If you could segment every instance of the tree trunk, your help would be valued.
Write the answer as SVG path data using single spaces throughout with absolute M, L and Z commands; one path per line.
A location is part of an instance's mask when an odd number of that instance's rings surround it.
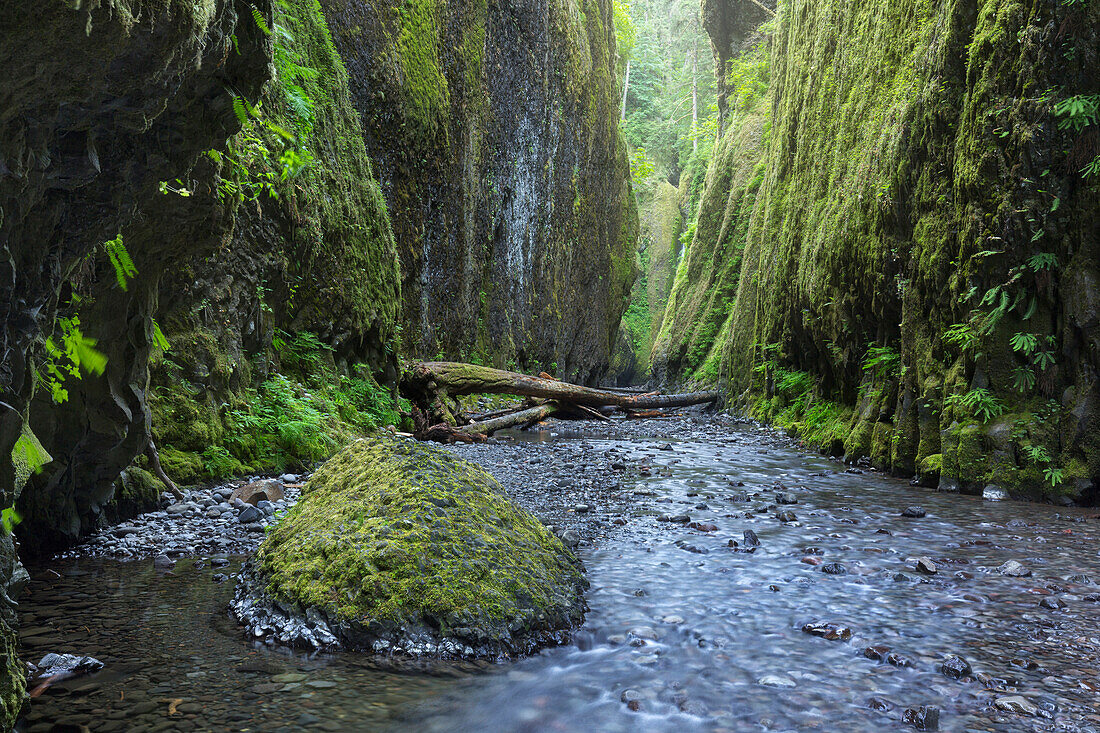
M 625 121 L 626 117 L 626 110 L 627 94 L 630 76 L 631 60 L 628 59 L 625 70 L 621 106 L 621 120 Z
M 719 393 L 713 391 L 674 395 L 658 395 L 654 394 L 632 395 L 593 388 L 476 365 L 452 362 L 422 362 L 412 365 L 402 378 L 402 393 L 430 414 L 432 407 L 441 404 L 449 397 L 481 393 L 510 394 L 555 400 L 593 407 L 608 405 L 624 408 L 641 409 L 686 406 L 718 401 Z M 441 418 L 432 422 L 444 422 Z
M 539 421 L 548 417 L 562 408 L 554 402 L 548 402 L 540 405 L 483 421 L 457 428 L 455 432 L 465 435 L 489 435 L 498 430 Z

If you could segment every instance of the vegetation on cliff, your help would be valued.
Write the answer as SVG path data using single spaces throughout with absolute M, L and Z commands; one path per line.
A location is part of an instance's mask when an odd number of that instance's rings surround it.
M 1100 471 L 1095 431 L 1100 397 L 1096 392 L 1097 178 L 1088 167 L 1096 155 L 1096 117 L 1088 112 L 1098 81 L 1088 72 L 1097 57 L 1096 4 L 1049 2 L 1030 3 L 956 0 L 929 4 L 902 2 L 857 6 L 792 1 L 783 5 L 763 61 L 769 96 L 738 114 L 745 63 L 754 63 L 752 53 L 739 56 L 726 71 L 731 114 L 711 164 L 696 226 L 662 329 L 662 359 L 673 378 L 724 382 L 734 405 L 791 428 L 817 446 L 949 488 L 979 489 L 990 482 L 1031 496 L 1067 494 L 1087 501 Z M 703 14 L 729 11 L 717 0 Z

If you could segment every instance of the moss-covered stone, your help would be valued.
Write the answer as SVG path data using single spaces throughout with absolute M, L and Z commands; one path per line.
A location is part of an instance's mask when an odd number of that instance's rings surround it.
M 346 646 L 376 650 L 461 656 L 527 653 L 540 645 L 557 641 L 583 620 L 585 582 L 579 562 L 535 517 L 513 503 L 486 471 L 445 451 L 408 440 L 379 436 L 355 441 L 320 468 L 304 488 L 302 500 L 267 536 L 253 560 L 255 579 L 244 584 L 246 594 L 250 585 L 293 616 L 324 619 L 326 627 Z M 238 592 L 237 614 L 247 621 L 254 611 Z

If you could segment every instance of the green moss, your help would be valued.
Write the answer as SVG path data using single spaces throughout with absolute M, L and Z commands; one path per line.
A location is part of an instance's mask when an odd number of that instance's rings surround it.
M 571 625 L 581 586 L 575 559 L 537 519 L 512 503 L 492 477 L 478 467 L 447 452 L 407 440 L 378 436 L 353 442 L 317 471 L 303 490 L 303 499 L 270 533 L 256 553 L 257 566 L 275 600 L 303 609 L 315 607 L 341 622 L 364 629 L 393 630 L 406 625 L 427 626 L 445 635 L 472 636 L 490 634 L 495 642 L 505 640 L 512 629 L 562 628 Z
M 943 468 L 943 455 L 938 453 L 926 457 L 920 462 L 919 471 L 920 475 L 929 477 L 938 478 Z
M 440 51 L 441 37 L 441 10 L 439 0 L 405 0 L 400 7 L 400 30 L 398 45 L 404 77 L 405 109 L 418 137 L 427 140 L 438 134 L 446 135 L 450 106 L 448 82 L 441 69 Z M 466 72 L 471 78 L 480 77 L 481 47 L 477 45 L 478 34 L 476 30 L 464 40 L 467 66 Z M 484 27 L 480 31 L 482 45 L 484 41 Z

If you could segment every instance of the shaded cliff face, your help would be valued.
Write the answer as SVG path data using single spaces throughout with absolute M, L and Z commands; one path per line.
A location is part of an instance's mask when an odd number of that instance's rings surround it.
M 54 315 L 77 316 L 82 331 L 108 359 L 105 373 L 67 382 L 69 401 L 55 406 L 47 390 L 39 389 L 29 412 L 30 425 L 54 460 L 43 473 L 32 477 L 18 505 L 26 519 L 20 534 L 32 545 L 78 536 L 83 522 L 94 520 L 113 494 L 112 483 L 127 464 L 146 447 L 150 419 L 145 398 L 158 282 L 163 271 L 204 248 L 211 225 L 229 215 L 207 187 L 196 186 L 194 200 L 159 193 L 161 180 L 213 180 L 213 162 L 201 157 L 204 150 L 221 145 L 239 127 L 229 90 L 252 99 L 268 75 L 269 43 L 252 22 L 249 4 L 160 2 L 92 4 L 77 12 L 62 4 L 4 9 L 5 69 L 13 82 L 4 87 L 6 112 L 0 137 L 6 169 L 0 189 L 3 210 L 5 341 L 4 401 L 17 409 L 4 411 L 3 448 L 10 453 L 10 422 L 27 413 L 36 370 L 44 371 L 46 337 L 63 342 Z M 122 289 L 101 245 L 121 234 L 141 276 Z
M 552 0 L 516 5 L 471 1 L 445 4 L 427 0 L 404 3 L 323 0 L 326 16 L 350 73 L 353 94 L 391 213 L 403 274 L 403 342 L 412 353 L 472 358 L 478 355 L 503 363 L 541 365 L 573 379 L 593 380 L 606 371 L 610 350 L 633 278 L 637 222 L 625 153 L 617 130 L 614 37 L 610 3 L 603 0 Z
M 0 88 L 0 342 L 0 455 L 13 457 L 0 463 L 0 507 L 7 509 L 19 498 L 24 517 L 21 536 L 34 543 L 60 536 L 74 537 L 84 518 L 97 516 L 116 476 L 144 446 L 149 416 L 144 400 L 156 285 L 160 272 L 192 250 L 191 234 L 205 225 L 158 191 L 160 181 L 203 174 L 202 150 L 222 144 L 238 127 L 227 88 L 252 99 L 267 76 L 269 48 L 263 35 L 237 23 L 241 15 L 250 16 L 249 4 L 232 2 L 191 3 L 151 0 L 144 2 L 92 2 L 77 10 L 61 2 L 5 4 L 0 13 L 0 65 L 6 82 Z M 54 319 L 61 312 L 72 315 L 80 312 L 82 330 L 109 359 L 106 373 L 69 385 L 70 401 L 55 409 L 39 396 L 33 408 L 36 374 L 46 364 L 45 338 L 62 339 Z M 143 278 L 125 291 L 114 285 L 114 274 L 98 247 L 122 232 Z M 9 673 L 0 689 L 0 723 L 7 728 L 21 700 L 22 671 L 13 655 L 4 654 Z M 28 423 L 54 461 L 42 475 L 32 475 L 23 450 L 12 450 Z M 18 593 L 21 575 L 10 535 L 0 539 L 0 567 L 6 600 Z M 11 608 L 0 603 L 0 634 L 6 653 L 11 653 Z M 216 207 L 202 212 L 203 220 L 223 215 Z M 262 14 L 270 11 L 267 3 L 253 4 Z
M 678 325 L 671 302 L 665 326 L 679 334 L 667 349 L 672 374 L 688 376 L 680 366 L 692 343 L 716 357 L 732 398 L 758 415 L 792 427 L 814 444 L 952 489 L 978 490 L 991 482 L 1023 495 L 1091 500 L 1100 475 L 1098 285 L 1100 185 L 1080 170 L 1100 152 L 1097 121 L 1055 111 L 1068 98 L 1098 94 L 1098 8 L 1050 2 L 947 1 L 928 4 L 905 2 L 838 7 L 798 0 L 783 6 L 769 55 L 770 97 L 733 116 L 713 157 L 685 273 L 714 262 L 717 277 L 686 277 L 671 301 L 725 304 L 727 314 L 700 307 L 701 319 Z

